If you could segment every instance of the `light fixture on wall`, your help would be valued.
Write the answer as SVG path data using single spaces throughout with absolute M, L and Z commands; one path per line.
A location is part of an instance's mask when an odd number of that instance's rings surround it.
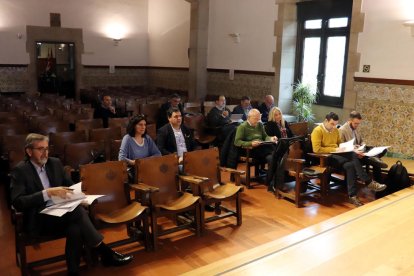
M 403 25 L 411 28 L 411 35 L 414 36 L 414 20 L 409 20 L 411 21 L 405 21 L 403 24 Z
M 240 41 L 240 33 L 234 32 L 235 33 L 230 33 L 229 36 L 233 38 L 234 43 L 240 43 L 241 39 Z
M 119 44 L 120 41 L 121 43 L 122 39 L 118 38 L 114 38 L 113 40 L 114 44 L 114 46 L 118 46 Z

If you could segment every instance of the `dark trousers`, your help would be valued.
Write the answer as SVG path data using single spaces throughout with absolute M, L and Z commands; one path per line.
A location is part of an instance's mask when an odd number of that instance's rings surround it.
M 68 272 L 78 272 L 80 262 L 80 258 L 83 245 L 85 245 L 92 248 L 98 245 L 103 240 L 103 236 L 98 232 L 92 223 L 86 211 L 82 206 L 78 206 L 75 210 L 66 214 L 61 217 L 57 217 L 48 215 L 40 214 L 41 224 L 42 225 L 41 234 L 46 235 L 56 235 L 56 233 L 65 233 L 66 237 L 65 253 Z
M 252 149 L 249 156 L 259 161 L 260 162 L 266 162 L 269 170 L 272 168 L 273 157 L 272 155 L 275 148 L 275 146 L 270 144 L 265 144 L 261 145 Z M 267 183 L 269 182 L 268 178 L 267 180 L 266 179 Z
M 362 181 L 366 182 L 370 180 L 370 178 L 364 170 L 357 156 L 353 151 L 349 153 L 337 154 L 333 154 L 329 156 L 328 162 L 329 166 L 331 166 L 337 169 L 344 169 L 346 176 L 346 180 L 348 191 L 348 196 L 355 196 L 357 193 L 356 180 L 358 176 Z

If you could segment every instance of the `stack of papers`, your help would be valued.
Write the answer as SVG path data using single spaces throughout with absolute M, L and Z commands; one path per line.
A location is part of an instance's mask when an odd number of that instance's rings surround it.
M 336 151 L 330 153 L 344 153 L 354 151 L 354 145 L 354 139 L 351 140 L 340 144 L 337 150 L 338 151 Z M 382 146 L 378 147 L 375 147 L 368 151 L 369 152 L 364 153 L 365 156 L 371 157 L 376 156 L 380 154 L 386 149 L 390 147 L 391 146 Z M 366 145 L 364 144 L 359 147 L 355 149 L 357 151 L 363 152 L 365 149 Z
M 93 203 L 97 198 L 104 196 L 105 195 L 85 195 L 81 190 L 81 182 L 78 183 L 68 187 L 73 190 L 73 194 L 70 194 L 70 197 L 66 199 L 54 196 L 51 197 L 52 205 L 45 208 L 39 213 L 60 217 L 69 212 L 73 211 L 78 205 L 83 204 L 89 205 Z
M 342 153 L 354 151 L 354 139 L 352 139 L 347 142 L 341 143 L 336 151 L 330 153 Z

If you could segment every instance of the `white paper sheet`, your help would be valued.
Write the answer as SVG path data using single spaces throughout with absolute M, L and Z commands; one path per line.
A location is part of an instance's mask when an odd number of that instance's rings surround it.
M 333 153 L 341 153 L 350 152 L 354 150 L 354 139 L 352 139 L 348 141 L 340 144 L 337 150 L 338 151 L 330 152 Z
M 73 211 L 78 205 L 82 204 L 86 205 L 90 205 L 98 198 L 105 196 L 106 195 L 86 195 L 83 193 L 81 188 L 82 182 L 80 182 L 68 187 L 72 189 L 73 194 L 70 194 L 70 198 L 66 199 L 63 199 L 59 197 L 52 196 L 51 199 L 54 204 L 42 210 L 40 213 L 60 217 L 69 212 Z
M 371 150 L 366 153 L 365 152 L 365 156 L 372 157 L 378 155 L 384 151 L 386 149 L 390 147 L 391 146 L 382 146 L 380 147 L 375 147 L 371 149 Z

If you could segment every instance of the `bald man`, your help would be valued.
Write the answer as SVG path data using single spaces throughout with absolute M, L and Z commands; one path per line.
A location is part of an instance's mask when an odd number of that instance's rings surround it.
M 237 128 L 234 143 L 235 146 L 240 147 L 250 147 L 252 148 L 250 156 L 255 159 L 263 161 L 267 163 L 269 168 L 271 168 L 272 159 L 272 155 L 274 148 L 274 144 L 263 143 L 261 142 L 268 141 L 277 142 L 277 136 L 268 136 L 261 121 L 261 115 L 258 109 L 251 109 L 248 113 L 247 120 L 239 125 Z
M 264 99 L 264 101 L 258 108 L 258 109 L 262 115 L 262 122 L 266 123 L 268 120 L 268 116 L 271 109 L 272 108 L 274 107 L 274 97 L 271 95 L 266 95 Z

